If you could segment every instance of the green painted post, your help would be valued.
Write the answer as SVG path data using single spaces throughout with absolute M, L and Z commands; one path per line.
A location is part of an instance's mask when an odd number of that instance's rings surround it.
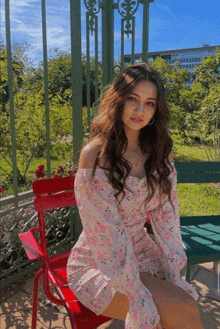
M 6 33 L 7 55 L 7 61 L 8 77 L 9 95 L 10 115 L 11 135 L 12 153 L 13 175 L 13 182 L 14 196 L 16 197 L 14 202 L 14 206 L 16 209 L 18 205 L 18 201 L 17 197 L 18 195 L 17 182 L 17 170 L 16 149 L 16 142 L 15 121 L 14 109 L 13 94 L 13 87 L 12 66 L 11 46 L 10 27 L 10 2 L 11 1 L 7 0 L 5 2 L 5 11 L 6 29 Z
M 114 9 L 113 0 L 103 0 L 103 2 L 101 6 L 102 8 L 102 59 L 103 75 L 102 86 L 103 88 L 107 85 L 112 82 L 114 73 L 114 39 Z
M 148 52 L 149 34 L 149 6 L 150 2 L 155 2 L 155 0 L 140 0 L 141 1 L 139 2 L 143 4 L 143 27 L 142 46 L 142 62 L 148 63 Z
M 45 120 L 46 126 L 46 138 L 47 158 L 47 178 L 51 178 L 51 169 L 50 148 L 50 130 L 49 107 L 48 86 L 48 74 L 47 53 L 47 45 L 46 24 L 46 15 L 45 0 L 42 0 L 41 5 L 42 3 L 42 24 L 43 44 L 43 49 L 44 69 L 44 87 L 45 97 L 44 95 L 45 103 L 45 112 L 46 122 Z
M 86 12 L 86 58 L 87 70 L 86 87 L 87 95 L 86 99 L 87 103 L 87 111 L 88 125 L 90 125 L 90 118 L 91 120 L 90 109 L 91 105 L 90 100 L 90 46 L 90 38 L 89 21 L 89 12 Z
M 98 19 L 96 16 L 95 25 L 95 101 L 99 100 L 98 99 Z M 94 113 L 92 113 L 93 118 L 94 117 Z
M 121 72 L 124 68 L 124 23 L 125 19 L 123 17 L 121 20 Z
M 82 112 L 82 70 L 81 47 L 81 7 L 80 0 L 70 0 L 70 17 L 71 39 L 71 63 L 72 89 L 73 129 L 73 148 L 74 162 L 78 164 L 79 157 L 79 153 L 82 147 L 83 141 L 83 135 Z M 77 241 L 79 236 L 82 231 L 82 226 L 80 218 L 77 207 L 75 205 L 74 228 L 74 240 Z

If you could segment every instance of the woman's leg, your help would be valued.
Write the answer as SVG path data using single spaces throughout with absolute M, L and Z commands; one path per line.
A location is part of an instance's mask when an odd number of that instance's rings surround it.
M 151 293 L 160 315 L 162 324 L 165 329 L 203 329 L 203 328 L 197 303 L 189 294 L 182 289 L 161 279 L 150 274 L 144 272 L 140 272 L 140 278 L 143 284 L 149 289 Z
M 125 321 L 126 316 L 129 308 L 130 306 L 130 302 L 127 296 L 117 291 L 116 291 L 115 295 L 114 295 L 112 300 L 109 305 L 104 311 L 102 314 L 104 316 L 109 317 L 111 318 Z
M 140 272 L 140 278 L 142 282 L 151 292 L 161 318 L 161 322 L 164 328 L 165 329 L 203 329 L 203 327 L 200 316 L 199 310 L 195 301 L 191 296 L 182 289 L 172 284 L 167 283 L 167 281 L 154 276 L 150 274 L 144 272 Z M 128 297 L 120 292 L 116 292 L 110 304 L 104 311 L 102 315 L 116 319 L 125 321 L 125 320 L 130 304 Z

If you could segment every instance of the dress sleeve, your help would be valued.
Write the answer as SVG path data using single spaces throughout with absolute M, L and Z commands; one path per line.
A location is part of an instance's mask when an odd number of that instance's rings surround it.
M 99 177 L 94 177 L 91 183 L 85 188 L 78 190 L 78 187 L 87 183 L 90 177 L 86 169 L 79 169 L 75 178 L 75 196 L 77 205 L 85 234 L 89 245 L 98 268 L 102 273 L 104 278 L 115 290 L 127 295 L 130 302 L 130 306 L 125 321 L 125 329 L 132 329 L 136 328 L 145 329 L 151 329 L 155 327 L 160 320 L 160 316 L 153 300 L 151 292 L 143 285 L 140 279 L 138 265 L 133 248 L 132 242 L 121 217 L 118 211 L 117 204 L 114 194 L 114 190 L 110 184 Z
M 180 226 L 179 205 L 177 193 L 177 172 L 173 161 L 172 164 L 173 170 L 169 177 L 172 183 L 171 200 L 174 206 L 174 210 L 169 200 L 168 195 L 162 202 L 162 210 L 160 209 L 149 210 L 148 220 L 150 220 L 154 235 L 155 241 L 157 245 L 159 251 L 160 257 L 161 262 L 164 268 L 165 273 L 165 277 L 168 282 L 177 285 L 188 293 L 197 301 L 199 296 L 192 284 L 189 283 L 181 278 L 180 277 L 180 270 L 186 265 L 187 261 L 187 257 L 185 252 L 181 234 L 180 230 Z

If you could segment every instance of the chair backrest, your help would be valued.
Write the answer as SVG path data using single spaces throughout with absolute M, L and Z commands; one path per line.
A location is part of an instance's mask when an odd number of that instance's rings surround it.
M 178 183 L 215 183 L 220 182 L 220 162 L 175 162 L 175 166 L 177 171 L 177 179 Z
M 45 229 L 44 214 L 42 213 L 46 210 L 76 205 L 75 195 L 74 190 L 74 186 L 75 176 L 70 176 L 68 177 L 56 178 L 37 180 L 32 183 L 33 192 L 36 197 L 34 201 L 34 205 L 35 209 L 38 213 L 39 229 L 40 234 L 41 246 L 45 254 L 47 255 L 47 247 Z

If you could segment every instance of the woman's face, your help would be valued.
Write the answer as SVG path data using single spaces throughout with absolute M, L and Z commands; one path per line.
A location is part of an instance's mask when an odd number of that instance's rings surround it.
M 132 130 L 139 130 L 145 126 L 150 122 L 156 111 L 157 105 L 157 94 L 158 94 L 156 85 L 152 82 L 148 81 L 140 81 L 134 88 L 132 92 L 125 101 L 122 119 L 125 129 Z M 137 118 L 143 120 L 140 122 L 134 122 L 131 118 Z

